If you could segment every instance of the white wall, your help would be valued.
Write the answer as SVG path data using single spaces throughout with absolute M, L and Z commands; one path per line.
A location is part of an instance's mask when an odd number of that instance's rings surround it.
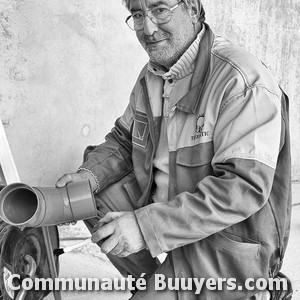
M 81 162 L 83 150 L 87 145 L 101 143 L 117 117 L 121 115 L 127 103 L 131 89 L 141 68 L 147 60 L 147 56 L 139 45 L 133 32 L 128 29 L 124 21 L 128 13 L 119 0 L 0 0 L 0 115 L 4 124 L 21 179 L 25 182 L 34 185 L 52 185 L 62 173 L 75 170 Z M 297 24 L 299 24 L 299 4 L 294 0 L 277 1 L 227 0 L 203 0 L 207 13 L 207 20 L 217 32 L 225 34 L 264 60 L 274 72 L 291 98 L 291 121 L 293 153 L 293 178 L 300 180 L 300 118 L 299 41 Z
M 203 0 L 204 5 L 207 13 L 207 21 L 217 33 L 226 36 L 251 52 L 261 59 L 271 70 L 284 90 L 288 95 L 290 99 L 290 122 L 292 153 L 292 179 L 300 181 L 300 70 L 300 36 L 299 32 L 300 16 L 300 0 L 225 0 Z
M 136 41 L 135 33 L 129 30 L 124 21 L 128 14 L 121 1 L 95 0 L 31 0 L 17 1 L 5 0 L 0 2 L 0 50 L 1 54 L 0 63 L 0 112 L 20 175 L 23 181 L 36 185 L 47 185 L 55 183 L 56 179 L 64 173 L 75 170 L 81 162 L 83 150 L 87 145 L 102 143 L 105 135 L 112 127 L 116 118 L 121 115 L 127 103 L 130 92 L 139 71 L 148 59 Z

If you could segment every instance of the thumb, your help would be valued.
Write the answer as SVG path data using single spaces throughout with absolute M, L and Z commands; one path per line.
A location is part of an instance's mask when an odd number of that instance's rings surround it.
M 66 174 L 64 175 L 60 178 L 58 180 L 55 185 L 58 188 L 63 187 L 69 182 L 73 181 L 73 177 L 72 174 Z

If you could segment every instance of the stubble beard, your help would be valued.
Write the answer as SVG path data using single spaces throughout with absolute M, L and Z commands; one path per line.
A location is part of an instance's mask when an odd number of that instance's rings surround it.
M 151 61 L 152 61 L 169 69 L 170 67 L 176 63 L 176 62 L 181 56 L 185 51 L 185 50 L 181 51 L 174 45 L 167 40 L 167 45 L 161 46 L 157 45 L 157 46 L 148 45 L 147 43 L 143 42 L 142 43 L 143 48 L 144 48 L 148 55 Z
M 196 36 L 192 35 L 185 34 L 191 30 L 184 30 L 182 27 L 182 31 L 175 36 L 171 34 L 167 33 L 162 33 L 158 34 L 154 37 L 146 37 L 148 38 L 143 37 L 140 39 L 140 43 L 148 54 L 150 60 L 165 67 L 169 69 L 173 66 L 184 53 L 192 43 Z M 165 39 L 164 44 L 160 44 L 154 45 L 151 44 L 151 39 L 158 40 Z M 184 37 L 183 40 L 179 37 Z

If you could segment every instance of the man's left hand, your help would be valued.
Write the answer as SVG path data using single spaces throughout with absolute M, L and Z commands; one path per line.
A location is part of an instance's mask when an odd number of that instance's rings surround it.
M 96 243 L 102 240 L 104 240 L 101 246 L 102 253 L 115 255 L 119 257 L 125 257 L 129 255 L 137 252 L 145 248 L 146 244 L 138 224 L 135 216 L 133 212 L 109 212 L 103 218 L 99 220 L 99 224 L 95 226 L 94 231 L 92 235 L 92 242 Z

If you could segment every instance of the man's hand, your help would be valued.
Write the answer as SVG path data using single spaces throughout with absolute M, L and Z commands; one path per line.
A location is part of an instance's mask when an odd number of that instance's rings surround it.
M 94 192 L 97 188 L 97 184 L 95 180 L 91 174 L 89 172 L 81 170 L 82 171 L 80 171 L 76 173 L 69 173 L 64 175 L 59 179 L 58 180 L 55 185 L 58 188 L 64 187 L 67 183 L 72 182 L 77 182 L 88 179 L 90 182 L 92 191 Z M 75 221 L 70 223 L 65 223 L 57 224 L 58 226 L 69 225 L 74 225 L 78 222 Z
M 72 182 L 76 182 L 89 179 L 93 193 L 97 188 L 97 184 L 95 180 L 91 174 L 87 171 L 84 171 L 82 170 L 76 173 L 69 173 L 62 176 L 55 184 L 57 188 L 64 187 L 67 183 Z
M 115 255 L 119 257 L 125 257 L 133 253 L 135 253 L 145 248 L 146 244 L 138 224 L 135 216 L 133 212 L 110 212 L 105 215 L 105 217 L 99 220 L 99 224 L 95 226 L 93 235 L 92 236 L 92 242 L 95 243 L 105 239 L 101 246 L 102 253 Z

